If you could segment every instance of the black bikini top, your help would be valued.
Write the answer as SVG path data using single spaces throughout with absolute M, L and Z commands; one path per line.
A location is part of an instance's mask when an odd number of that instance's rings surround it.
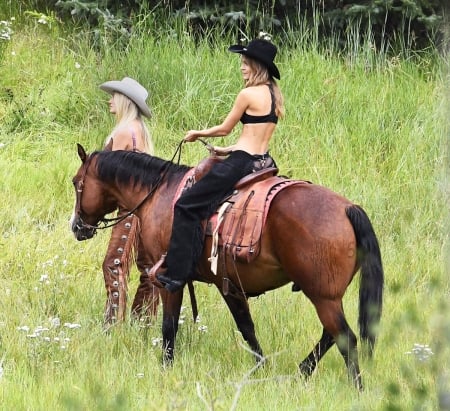
M 278 116 L 275 113 L 275 98 L 272 83 L 268 84 L 268 85 L 271 96 L 271 110 L 269 114 L 260 116 L 251 115 L 244 112 L 240 120 L 243 124 L 247 124 L 268 123 L 272 123 L 277 124 L 278 120 Z

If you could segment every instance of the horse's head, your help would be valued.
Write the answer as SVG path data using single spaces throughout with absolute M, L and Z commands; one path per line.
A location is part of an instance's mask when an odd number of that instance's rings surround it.
M 105 215 L 115 210 L 118 206 L 111 197 L 106 195 L 104 187 L 98 179 L 95 172 L 95 164 L 96 160 L 94 154 L 88 155 L 80 144 L 78 144 L 78 154 L 82 163 L 76 174 L 72 180 L 75 190 L 75 203 L 74 208 L 70 222 L 71 229 L 78 241 L 86 240 L 91 238 L 95 235 L 97 228 L 99 222 L 103 219 Z

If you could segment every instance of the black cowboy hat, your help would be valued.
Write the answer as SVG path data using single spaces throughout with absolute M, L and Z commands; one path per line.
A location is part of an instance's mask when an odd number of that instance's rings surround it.
M 260 39 L 253 39 L 247 46 L 241 45 L 232 45 L 227 49 L 231 52 L 242 54 L 258 61 L 266 66 L 271 76 L 280 79 L 280 74 L 278 69 L 273 61 L 277 52 L 277 47 L 270 42 L 266 40 Z

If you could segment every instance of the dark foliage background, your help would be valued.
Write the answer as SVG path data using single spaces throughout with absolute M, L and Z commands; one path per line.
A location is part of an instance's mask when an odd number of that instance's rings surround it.
M 358 31 L 363 41 L 369 34 L 377 47 L 387 49 L 398 46 L 414 49 L 423 49 L 432 44 L 441 44 L 443 37 L 444 10 L 448 0 L 305 0 L 223 0 L 219 1 L 199 0 L 166 0 L 154 1 L 132 0 L 60 0 L 56 1 L 44 0 L 21 0 L 16 7 L 43 12 L 54 12 L 63 20 L 95 27 L 106 24 L 115 24 L 127 29 L 131 28 L 133 15 L 141 13 L 156 13 L 159 19 L 176 16 L 184 20 L 189 30 L 200 37 L 213 30 L 220 30 L 239 37 L 244 33 L 251 37 L 261 30 L 282 36 L 286 32 L 294 32 L 305 25 L 316 28 L 318 38 L 326 38 L 332 36 L 339 42 L 344 44 L 349 31 Z

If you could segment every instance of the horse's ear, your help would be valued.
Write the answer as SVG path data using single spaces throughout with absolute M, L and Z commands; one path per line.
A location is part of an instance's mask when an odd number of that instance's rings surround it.
M 104 148 L 103 150 L 106 151 L 112 151 L 113 145 L 113 140 L 111 137 L 108 142 Z
M 85 150 L 81 144 L 77 143 L 78 154 L 83 164 L 86 161 L 87 155 L 85 151 Z

